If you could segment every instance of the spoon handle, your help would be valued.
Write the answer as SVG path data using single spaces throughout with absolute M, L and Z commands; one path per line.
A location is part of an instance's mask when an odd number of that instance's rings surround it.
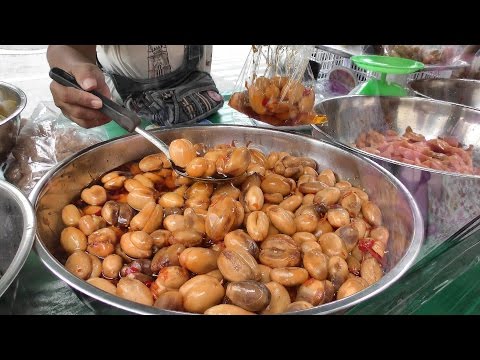
M 141 124 L 141 119 L 136 114 L 117 103 L 109 99 L 95 90 L 89 91 L 83 90 L 72 75 L 62 69 L 53 67 L 48 74 L 51 78 L 63 86 L 75 88 L 79 90 L 88 92 L 98 97 L 102 100 L 102 108 L 98 109 L 130 133 L 135 131 L 135 129 Z

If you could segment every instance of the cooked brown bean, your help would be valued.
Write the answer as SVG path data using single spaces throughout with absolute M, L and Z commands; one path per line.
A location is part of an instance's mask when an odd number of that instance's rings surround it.
M 356 257 L 349 255 L 346 260 L 348 267 L 348 271 L 352 274 L 357 275 L 355 276 L 360 276 L 360 272 L 361 266 L 360 262 Z
M 352 187 L 347 189 L 346 188 L 346 192 L 352 192 L 356 194 L 361 200 L 362 203 L 368 201 L 369 201 L 369 197 L 367 193 L 364 191 L 356 187 Z
M 323 169 L 319 174 L 317 178 L 317 180 L 323 182 L 329 186 L 333 187 L 334 185 L 335 187 L 336 179 L 334 172 L 330 169 Z
M 168 289 L 179 289 L 185 282 L 189 280 L 189 274 L 187 270 L 180 266 L 169 266 L 161 269 L 159 272 L 155 282 L 159 287 L 164 287 Z
M 176 266 L 180 265 L 179 259 L 179 255 L 185 250 L 185 246 L 181 244 L 175 244 L 168 247 L 161 248 L 154 256 L 151 262 L 151 270 L 153 273 L 157 273 L 163 268 L 169 266 Z
M 137 180 L 133 179 L 126 179 L 124 183 L 124 187 L 129 193 L 133 191 L 141 189 L 143 190 L 150 191 L 151 193 L 152 189 L 149 189 Z
M 379 263 L 373 258 L 365 258 L 361 264 L 361 271 L 360 269 L 361 277 L 365 280 L 366 280 L 369 285 L 373 284 L 382 278 L 383 274 L 382 268 L 381 267 Z
M 186 167 L 187 164 L 196 157 L 196 152 L 193 144 L 189 140 L 185 139 L 175 139 L 170 143 L 169 150 L 170 157 L 174 163 L 178 166 L 182 167 Z
M 126 180 L 126 175 L 125 177 L 123 172 L 118 171 L 114 171 L 104 175 L 101 179 L 101 181 L 105 189 L 110 190 L 117 190 L 122 188 L 125 180 Z
M 358 247 L 358 243 L 357 246 L 355 246 L 351 253 L 353 257 L 357 259 L 360 262 L 364 261 L 363 260 L 363 254 L 364 254 Z
M 335 187 L 328 187 L 326 188 L 321 190 L 315 194 L 313 202 L 317 204 L 333 205 L 339 201 L 341 193 L 339 189 Z
M 359 218 L 354 218 L 352 219 L 351 220 L 351 225 L 357 230 L 359 239 L 360 238 L 362 238 L 366 237 L 367 231 L 367 230 L 369 226 L 363 219 Z
M 273 206 L 269 208 L 267 215 L 272 223 L 281 233 L 289 235 L 293 235 L 296 231 L 296 225 L 293 217 L 288 211 L 284 209 L 279 206 Z
M 306 232 L 313 233 L 316 229 L 318 223 L 317 218 L 317 216 L 311 214 L 305 213 L 295 217 L 294 221 L 296 226 L 296 231 L 301 232 Z
M 310 175 L 314 176 L 314 177 L 318 176 L 318 175 L 317 171 L 313 168 L 309 166 L 304 166 L 304 170 L 303 174 Z
M 355 246 L 358 242 L 359 239 L 358 232 L 354 226 L 350 225 L 346 225 L 348 226 L 343 226 L 337 229 L 335 232 L 343 241 L 345 245 L 348 252 L 351 252 Z
M 301 252 L 293 239 L 289 236 L 282 234 L 270 236 L 262 242 L 259 258 L 261 263 L 270 267 L 273 268 L 296 266 L 300 265 L 301 259 Z
M 152 236 L 153 245 L 159 249 L 169 245 L 169 244 L 168 240 L 172 233 L 168 230 L 160 229 L 150 233 L 151 238 Z
M 226 234 L 224 238 L 224 243 L 227 249 L 233 249 L 237 246 L 248 252 L 256 259 L 257 259 L 260 251 L 257 245 L 252 237 L 243 230 L 241 229 L 237 229 Z
M 171 214 L 173 215 L 169 215 L 164 219 L 163 224 L 164 228 L 171 232 L 176 231 L 184 230 L 185 228 L 185 220 L 183 215 L 175 214 Z
M 245 211 L 240 201 L 234 201 L 235 207 L 235 218 L 234 223 L 232 226 L 232 230 L 236 229 L 242 226 L 245 219 Z
M 277 314 L 285 312 L 291 302 L 290 297 L 288 292 L 284 286 L 274 281 L 272 281 L 265 284 L 270 292 L 271 296 L 270 302 L 267 306 L 261 313 L 264 314 Z
M 250 175 L 254 174 L 258 174 L 262 176 L 265 176 L 266 171 L 265 167 L 258 164 L 256 164 L 250 163 L 246 170 L 246 174 L 250 176 Z
M 155 301 L 153 306 L 162 309 L 176 311 L 184 311 L 183 302 L 183 296 L 179 291 L 175 290 L 172 290 L 161 293 Z
M 359 196 L 353 192 L 347 192 L 342 198 L 340 202 L 340 205 L 345 209 L 346 209 L 351 217 L 357 217 L 361 210 L 362 201 L 361 200 Z
M 123 261 L 122 257 L 116 254 L 111 254 L 104 258 L 102 265 L 102 271 L 104 276 L 111 279 L 114 279 L 119 277 L 119 273 L 123 265 Z
M 350 224 L 350 218 L 348 213 L 345 209 L 341 208 L 336 208 L 334 209 L 329 209 L 327 213 L 327 217 L 328 221 L 332 226 L 332 227 L 337 228 Z
M 271 282 L 270 273 L 272 269 L 272 268 L 262 264 L 259 264 L 258 267 L 260 271 L 261 275 L 261 277 L 260 282 L 265 283 Z
M 347 190 L 351 188 L 352 188 L 352 186 L 350 182 L 342 180 L 343 181 L 339 181 L 335 184 L 335 188 L 336 187 L 343 191 L 343 190 Z
M 288 305 L 285 311 L 286 312 L 293 312 L 300 311 L 312 308 L 313 306 L 313 305 L 305 301 L 295 301 Z
M 97 215 L 97 216 L 101 215 L 102 206 L 90 205 L 88 205 L 82 209 L 83 211 L 83 215 Z
M 129 232 L 123 235 L 120 241 L 121 246 L 123 251 L 129 256 L 133 258 L 149 258 L 152 254 L 153 240 L 149 234 L 143 231 L 132 231 L 134 232 Z
M 91 278 L 87 279 L 87 282 L 92 285 L 100 289 L 113 295 L 116 295 L 116 286 L 109 281 L 105 279 L 96 277 L 97 278 Z
M 97 185 L 94 185 L 89 188 L 85 188 L 81 193 L 81 199 L 86 203 L 90 205 L 103 205 L 107 200 L 107 196 L 105 188 L 101 186 Z
M 200 182 L 196 182 L 190 186 L 186 191 L 185 194 L 185 198 L 187 199 L 198 196 L 205 197 L 210 197 L 212 194 L 214 189 L 213 188 L 213 184 L 209 183 Z
M 251 156 L 249 150 L 245 147 L 239 147 L 232 150 L 228 151 L 226 156 L 219 157 L 216 161 L 216 168 L 218 173 L 223 174 L 229 176 L 239 176 L 245 173 L 251 160 Z
M 153 297 L 148 287 L 140 281 L 135 279 L 131 279 L 127 277 L 123 277 L 125 278 L 121 278 L 117 285 L 117 289 L 116 294 L 122 298 L 142 304 L 152 306 L 154 302 Z
M 254 185 L 249 188 L 245 194 L 244 198 L 245 204 L 249 211 L 256 211 L 260 210 L 263 206 L 264 202 L 264 196 L 262 190 L 257 186 Z
M 121 226 L 125 227 L 129 226 L 130 222 L 134 216 L 134 211 L 128 204 L 122 203 L 115 201 L 110 200 L 105 203 L 101 210 L 101 214 L 107 223 L 114 226 Z
M 279 152 L 271 152 L 267 157 L 266 164 L 266 168 L 269 169 L 273 169 L 276 163 L 279 159 Z
M 242 193 L 246 193 L 251 186 L 256 186 L 260 187 L 262 179 L 260 175 L 256 173 L 249 175 L 242 183 L 241 187 L 241 191 Z
M 136 180 L 146 187 L 152 189 L 156 188 L 155 187 L 155 185 L 152 180 L 142 174 L 136 174 L 133 179 Z
M 316 177 L 312 175 L 304 174 L 299 177 L 297 181 L 297 184 L 298 188 L 301 184 L 305 183 L 309 183 L 314 182 L 316 181 Z M 313 193 L 312 195 L 314 195 Z
M 370 285 L 365 281 L 365 280 L 360 277 L 353 277 L 348 279 L 347 279 L 338 290 L 337 295 L 337 299 L 342 299 L 346 297 L 350 296 L 364 289 Z
M 108 228 L 104 228 L 94 232 L 88 236 L 88 240 L 87 251 L 91 254 L 103 258 L 111 254 L 115 251 L 115 245 L 117 241 L 116 234 L 112 229 Z
M 141 189 L 141 188 L 133 190 L 127 195 L 127 199 L 128 205 L 129 205 L 136 210 L 141 210 L 147 204 L 151 202 L 155 202 L 155 194 L 154 190 L 149 189 L 145 187 L 145 188 Z
M 144 172 L 158 171 L 164 168 L 170 167 L 170 165 L 164 153 L 156 153 L 152 154 L 145 157 L 140 161 L 138 165 L 140 169 Z
M 78 226 L 79 219 L 83 216 L 82 211 L 72 204 L 69 204 L 62 209 L 62 219 L 63 223 L 67 226 Z
M 260 270 L 256 261 L 255 258 L 246 251 L 236 246 L 234 249 L 226 249 L 221 252 L 217 260 L 217 265 L 224 278 L 230 281 L 260 280 L 261 276 Z
M 207 309 L 219 304 L 225 295 L 225 291 L 223 287 L 217 279 L 211 276 L 205 275 L 197 275 L 189 280 L 180 287 L 179 291 L 183 297 L 183 303 L 185 310 L 190 312 L 201 313 L 205 312 Z
M 226 195 L 221 195 L 221 197 L 213 204 L 209 207 L 205 223 L 206 235 L 212 240 L 216 242 L 223 240 L 226 234 L 231 231 L 236 219 L 236 205 L 234 199 Z
M 313 205 L 313 203 L 315 196 L 314 194 L 306 194 L 305 196 L 304 194 L 302 201 L 302 205 Z
M 219 304 L 208 309 L 203 313 L 206 315 L 256 315 L 255 313 L 242 309 L 242 308 L 235 305 L 229 304 Z
M 71 273 L 77 277 L 85 280 L 89 278 L 92 272 L 92 261 L 89 255 L 83 251 L 77 250 L 70 255 L 67 260 L 65 264 L 65 268 Z
M 179 243 L 187 247 L 192 247 L 199 246 L 203 241 L 203 235 L 198 232 L 194 230 L 178 230 L 173 232 L 169 238 L 169 242 L 171 245 Z
M 261 311 L 266 308 L 269 303 L 270 303 L 271 297 L 270 291 L 266 285 L 257 281 L 247 280 L 248 281 L 232 282 L 227 285 L 226 295 L 234 305 L 238 306 L 245 310 L 254 312 Z
M 377 227 L 371 228 L 369 236 L 381 242 L 386 246 L 388 243 L 389 236 L 389 232 L 388 229 L 383 226 L 379 226 Z
M 265 177 L 262 181 L 260 186 L 264 194 L 270 194 L 279 193 L 283 196 L 290 194 L 291 190 L 291 186 L 284 176 L 273 174 L 275 175 L 270 175 Z
M 327 279 L 328 273 L 328 262 L 329 258 L 322 251 L 317 249 L 314 249 L 304 253 L 303 260 L 303 266 L 308 272 L 312 278 L 319 280 L 323 280 Z
M 328 280 L 321 281 L 311 278 L 301 285 L 298 290 L 295 301 L 305 301 L 315 306 L 330 302 L 334 295 L 335 291 L 332 284 Z
M 196 214 L 195 210 L 191 208 L 186 208 L 184 212 L 184 225 L 186 229 L 191 229 L 201 234 L 205 234 L 206 233 L 205 226 L 205 221 L 203 217 Z
M 218 253 L 210 249 L 197 247 L 191 247 L 186 249 L 180 254 L 179 259 L 180 264 L 187 269 L 192 272 L 198 274 L 205 274 L 216 269 L 217 269 L 217 263 Z
M 163 220 L 163 208 L 159 205 L 152 202 L 145 205 L 141 211 L 131 219 L 130 224 L 130 230 L 133 231 L 141 230 L 149 234 L 160 228 L 162 224 Z
M 272 280 L 284 286 L 290 287 L 291 286 L 296 286 L 300 285 L 305 282 L 308 278 L 308 272 L 304 268 L 296 267 L 286 267 L 284 268 L 276 268 L 271 270 L 270 276 Z
M 371 201 L 367 201 L 362 204 L 362 213 L 364 217 L 364 218 L 370 225 L 375 226 L 381 226 L 382 224 L 382 214 L 378 206 Z
M 102 218 L 104 217 L 93 215 L 83 215 L 79 220 L 78 226 L 81 231 L 87 236 L 98 230 L 106 227 L 106 221 Z
M 347 259 L 348 252 L 343 241 L 337 234 L 333 233 L 327 233 L 320 236 L 318 240 L 321 246 L 324 253 L 329 256 L 339 256 L 344 259 Z
M 69 254 L 70 254 L 78 250 L 85 251 L 87 247 L 87 238 L 85 234 L 77 228 L 73 227 L 68 227 L 62 230 L 60 238 L 60 242 L 64 250 Z
M 302 243 L 306 241 L 316 241 L 316 236 L 309 232 L 296 232 L 292 237 L 295 242 L 298 245 L 296 246 L 301 246 Z
M 314 181 L 312 182 L 305 182 L 300 184 L 298 188 L 301 193 L 306 194 L 315 194 L 324 189 L 328 187 L 325 183 L 318 181 Z
M 304 254 L 311 250 L 315 249 L 321 251 L 322 251 L 320 244 L 316 241 L 304 241 L 300 246 L 300 247 L 302 254 Z
M 286 198 L 282 201 L 280 202 L 279 206 L 284 209 L 290 211 L 296 211 L 302 203 L 303 198 L 303 194 L 295 194 Z
M 184 204 L 184 200 L 182 196 L 174 192 L 167 192 L 160 197 L 158 201 L 158 204 L 165 208 L 177 207 L 179 208 L 183 206 Z
M 332 256 L 328 262 L 328 278 L 332 283 L 335 289 L 338 290 L 342 284 L 347 280 L 349 272 L 348 266 L 345 260 L 338 256 Z
M 267 237 L 270 223 L 268 216 L 262 211 L 254 211 L 248 215 L 246 223 L 246 228 L 248 233 L 252 238 L 253 240 L 258 241 L 263 241 Z
M 196 196 L 188 198 L 185 202 L 185 206 L 188 207 L 192 208 L 195 210 L 200 209 L 207 210 L 209 207 L 211 202 L 209 197 L 204 196 Z
M 206 162 L 210 160 L 205 159 L 202 157 L 196 157 L 187 163 L 187 164 L 185 168 L 186 173 L 190 176 L 197 177 L 204 177 L 206 172 L 207 172 L 208 166 L 208 162 Z
M 333 228 L 327 219 L 322 219 L 318 221 L 316 229 L 314 233 L 314 235 L 318 238 L 322 235 L 324 234 L 333 232 Z
M 96 256 L 89 254 L 90 257 L 92 262 L 92 271 L 90 276 L 91 278 L 100 277 L 102 273 L 102 261 Z
M 205 274 L 206 275 L 211 276 L 215 278 L 222 284 L 223 284 L 224 278 L 220 270 L 216 269 L 216 270 L 211 271 Z

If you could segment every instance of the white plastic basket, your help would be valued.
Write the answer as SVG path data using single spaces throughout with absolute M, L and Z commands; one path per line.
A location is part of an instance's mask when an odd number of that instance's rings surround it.
M 318 79 L 321 80 L 327 78 L 328 74 L 334 67 L 341 66 L 351 69 L 357 78 L 359 83 L 363 82 L 371 78 L 380 78 L 380 74 L 375 72 L 368 71 L 358 67 L 351 61 L 349 57 L 345 57 L 335 53 L 319 48 L 315 48 L 315 51 L 312 55 L 311 60 L 317 62 L 320 66 L 318 75 Z M 422 71 L 407 75 L 406 81 L 429 78 L 448 78 L 451 76 L 452 70 L 443 70 L 439 71 Z

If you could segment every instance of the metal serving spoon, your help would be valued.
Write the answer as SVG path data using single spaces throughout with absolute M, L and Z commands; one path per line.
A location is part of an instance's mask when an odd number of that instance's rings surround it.
M 169 147 L 162 141 L 148 132 L 140 128 L 141 119 L 132 111 L 109 99 L 96 91 L 87 91 L 82 89 L 71 74 L 59 68 L 54 67 L 50 70 L 49 75 L 53 80 L 66 87 L 71 87 L 94 94 L 102 100 L 102 107 L 100 111 L 109 117 L 127 131 L 131 133 L 136 132 L 145 138 L 163 152 L 171 164 L 172 168 L 177 174 L 197 181 L 218 183 L 221 182 L 230 182 L 238 179 L 244 177 L 244 175 L 240 175 L 236 177 L 228 177 L 221 175 L 211 177 L 201 178 L 189 176 L 185 171 L 185 169 L 174 164 L 169 154 Z

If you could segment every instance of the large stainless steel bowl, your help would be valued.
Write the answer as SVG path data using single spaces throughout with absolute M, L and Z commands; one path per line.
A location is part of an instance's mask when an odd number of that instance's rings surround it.
M 459 104 L 474 108 L 480 111 L 480 81 L 476 80 L 462 79 L 421 79 L 409 82 L 408 87 L 418 96 Z
M 4 161 L 15 145 L 18 134 L 21 113 L 25 107 L 27 101 L 25 93 L 17 87 L 13 85 L 0 81 L 0 102 L 4 100 L 11 100 L 15 101 L 17 105 L 15 111 L 4 120 L 0 120 L 0 164 Z
M 33 209 L 31 205 L 23 194 L 16 187 L 5 181 L 0 180 L 0 282 L 0 297 L 6 291 L 21 269 L 29 254 L 34 241 L 35 231 L 35 221 Z
M 185 137 L 194 142 L 202 142 L 208 145 L 236 141 L 240 144 L 251 142 L 265 151 L 288 151 L 295 155 L 309 156 L 315 159 L 321 168 L 331 167 L 341 177 L 366 188 L 372 200 L 376 202 L 383 211 L 384 222 L 391 232 L 387 262 L 387 273 L 379 282 L 350 297 L 301 312 L 303 314 L 331 313 L 351 306 L 379 293 L 400 278 L 413 262 L 419 251 L 423 240 L 423 223 L 418 207 L 407 189 L 393 176 L 372 161 L 358 156 L 324 142 L 310 138 L 279 131 L 242 126 L 198 126 L 151 132 L 167 143 L 177 138 Z M 150 143 L 140 136 L 128 136 L 91 147 L 67 159 L 48 172 L 37 184 L 29 196 L 37 216 L 37 234 L 35 247 L 41 259 L 50 270 L 77 290 L 103 302 L 131 312 L 146 314 L 174 314 L 177 312 L 167 311 L 131 302 L 109 294 L 98 289 L 68 272 L 57 258 L 60 234 L 62 228 L 61 209 L 76 197 L 82 189 L 102 174 L 125 163 L 159 151 Z
M 371 129 L 380 130 L 392 129 L 403 133 L 408 125 L 415 131 L 421 133 L 428 139 L 435 138 L 442 135 L 453 135 L 462 143 L 474 145 L 473 159 L 475 167 L 480 167 L 480 112 L 466 107 L 445 102 L 416 97 L 409 98 L 356 96 L 345 96 L 326 100 L 317 105 L 316 111 L 327 115 L 328 122 L 321 126 L 313 126 L 317 130 L 315 136 L 331 142 L 358 154 L 368 156 L 387 169 L 409 189 L 416 199 L 424 218 L 426 229 L 425 252 L 444 241 L 464 224 L 480 213 L 480 176 L 465 175 L 433 170 L 411 165 L 377 156 L 356 148 L 354 144 L 359 134 Z

